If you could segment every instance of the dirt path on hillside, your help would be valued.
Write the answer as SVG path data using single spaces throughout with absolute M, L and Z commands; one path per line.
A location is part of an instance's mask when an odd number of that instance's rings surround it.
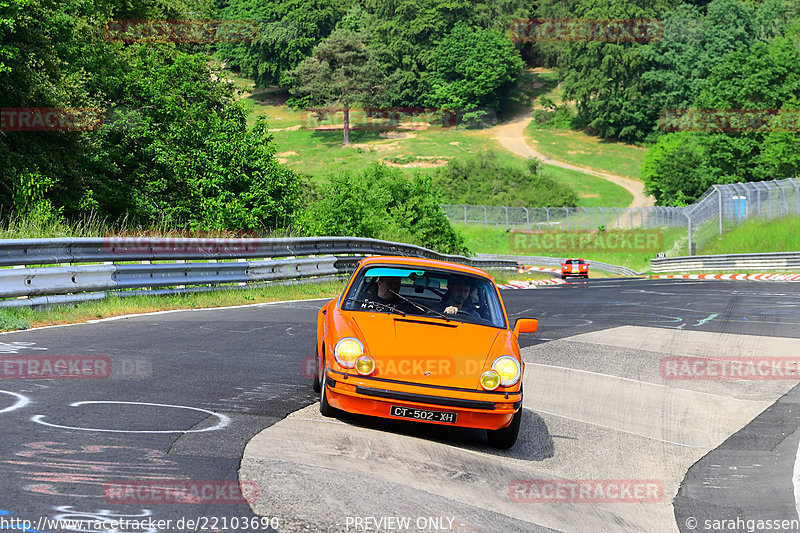
M 497 126 L 493 127 L 494 138 L 506 149 L 520 156 L 539 158 L 547 164 L 599 177 L 621 186 L 633 194 L 633 200 L 629 207 L 641 207 L 654 205 L 654 199 L 649 196 L 645 196 L 643 183 L 637 181 L 630 178 L 595 170 L 591 168 L 576 165 L 553 159 L 542 154 L 529 145 L 524 134 L 525 129 L 532 118 L 532 112 L 528 112 L 515 117 L 510 121 Z

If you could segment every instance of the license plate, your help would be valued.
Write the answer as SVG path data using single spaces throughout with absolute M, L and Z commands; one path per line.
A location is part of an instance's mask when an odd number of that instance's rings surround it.
M 456 423 L 457 417 L 457 413 L 453 412 L 437 411 L 423 410 L 398 406 L 391 406 L 390 413 L 391 416 L 416 420 L 449 423 Z

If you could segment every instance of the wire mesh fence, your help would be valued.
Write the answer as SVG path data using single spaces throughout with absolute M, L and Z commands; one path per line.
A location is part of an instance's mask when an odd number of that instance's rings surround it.
M 661 207 L 657 206 L 633 208 L 599 207 L 525 207 L 447 204 L 440 205 L 451 222 L 501 227 L 518 230 L 555 231 L 593 231 L 599 228 L 610 229 L 645 229 L 686 228 L 690 255 L 717 235 L 751 218 L 774 219 L 790 216 L 800 217 L 800 179 L 795 178 L 777 181 L 740 183 L 713 186 L 693 204 L 685 207 Z

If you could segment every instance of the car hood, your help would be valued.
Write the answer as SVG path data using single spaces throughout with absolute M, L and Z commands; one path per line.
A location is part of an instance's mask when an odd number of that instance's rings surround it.
M 442 320 L 380 313 L 351 313 L 350 319 L 365 346 L 366 353 L 374 358 L 376 362 L 374 377 L 408 382 L 464 388 L 477 388 L 481 374 L 498 336 L 503 330 L 491 327 L 454 321 L 446 322 Z

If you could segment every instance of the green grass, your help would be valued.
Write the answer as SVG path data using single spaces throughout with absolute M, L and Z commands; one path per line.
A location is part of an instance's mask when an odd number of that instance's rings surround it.
M 504 227 L 486 226 L 475 224 L 466 225 L 462 224 L 454 224 L 457 230 L 464 236 L 466 245 L 473 253 L 505 254 L 512 255 L 532 255 L 550 257 L 564 257 L 568 254 L 538 250 L 521 249 L 516 245 L 514 234 Z M 590 261 L 598 261 L 628 267 L 640 272 L 646 272 L 650 270 L 650 260 L 656 256 L 656 252 L 600 252 L 584 253 L 580 252 L 579 256 Z M 676 241 L 685 235 L 685 231 L 679 228 L 668 230 L 651 230 L 652 234 L 659 231 L 662 237 L 661 251 L 668 251 Z
M 280 159 L 296 171 L 311 176 L 312 183 L 321 183 L 327 175 L 347 171 L 357 171 L 369 164 L 381 161 L 398 164 L 407 172 L 427 172 L 449 160 L 488 149 L 495 150 L 502 162 L 519 162 L 524 159 L 505 151 L 492 137 L 492 129 L 474 130 L 457 127 L 444 128 L 434 125 L 422 130 L 404 130 L 384 132 L 358 129 L 351 131 L 351 145 L 342 146 L 342 129 L 322 130 L 310 129 L 318 125 L 316 114 L 284 106 L 286 94 L 278 91 L 246 93 L 254 89 L 252 81 L 234 74 L 228 76 L 244 92 L 242 100 L 249 112 L 248 125 L 252 125 L 258 116 L 267 115 L 270 129 L 275 139 Z M 623 188 L 600 178 L 575 171 L 544 165 L 546 172 L 573 188 L 579 196 L 579 206 L 588 207 L 598 206 L 623 207 L 630 204 L 633 196 Z M 562 91 L 558 86 L 557 74 L 541 69 L 524 72 L 519 85 L 510 97 L 505 110 L 499 114 L 502 120 L 525 110 L 541 96 L 545 95 L 560 104 Z M 351 125 L 376 124 L 376 119 L 366 117 L 357 110 L 351 113 Z M 341 114 L 331 116 L 319 123 L 323 125 L 342 124 Z M 621 160 L 619 145 L 609 144 L 611 160 Z
M 531 145 L 543 154 L 557 160 L 634 179 L 640 180 L 640 171 L 648 149 L 619 143 L 607 142 L 578 131 L 560 129 L 540 128 L 532 121 L 526 128 L 525 133 Z
M 541 128 L 532 121 L 524 131 L 531 143 L 539 152 L 554 159 L 573 164 L 635 179 L 640 179 L 640 171 L 647 149 L 615 142 L 608 142 L 575 130 L 548 128 Z M 538 98 L 543 95 L 558 105 L 563 105 L 563 90 L 558 86 L 556 73 L 538 69 L 530 74 L 539 89 L 532 101 L 534 105 L 539 105 Z M 604 204 L 612 207 L 619 204 Z M 574 106 L 567 104 L 574 112 Z
M 329 174 L 345 171 L 357 171 L 372 163 L 399 158 L 403 160 L 413 157 L 419 160 L 402 167 L 412 172 L 443 165 L 450 159 L 476 153 L 489 148 L 496 150 L 500 159 L 507 161 L 521 161 L 516 156 L 504 151 L 496 141 L 489 139 L 479 131 L 433 126 L 426 130 L 405 132 L 351 131 L 351 144 L 343 147 L 341 130 L 316 131 L 312 130 L 274 131 L 273 135 L 281 153 L 287 164 L 296 171 L 312 176 L 312 181 L 319 183 Z
M 63 305 L 49 309 L 11 308 L 0 311 L 0 330 L 11 330 L 58 324 L 78 323 L 96 319 L 138 313 L 144 313 L 164 310 L 208 308 L 250 304 L 276 301 L 335 297 L 343 291 L 346 279 L 341 281 L 302 284 L 294 285 L 274 285 L 243 290 L 223 290 L 205 293 L 157 296 L 111 297 L 101 300 L 75 304 Z
M 800 251 L 800 218 L 784 218 L 770 221 L 766 220 L 750 220 L 726 232 L 721 236 L 715 236 L 696 252 L 703 255 L 743 253 L 761 253 L 795 251 Z
M 578 206 L 583 207 L 627 207 L 633 200 L 633 195 L 623 187 L 598 177 L 572 170 L 544 164 L 543 168 L 548 174 L 571 187 L 579 197 Z

